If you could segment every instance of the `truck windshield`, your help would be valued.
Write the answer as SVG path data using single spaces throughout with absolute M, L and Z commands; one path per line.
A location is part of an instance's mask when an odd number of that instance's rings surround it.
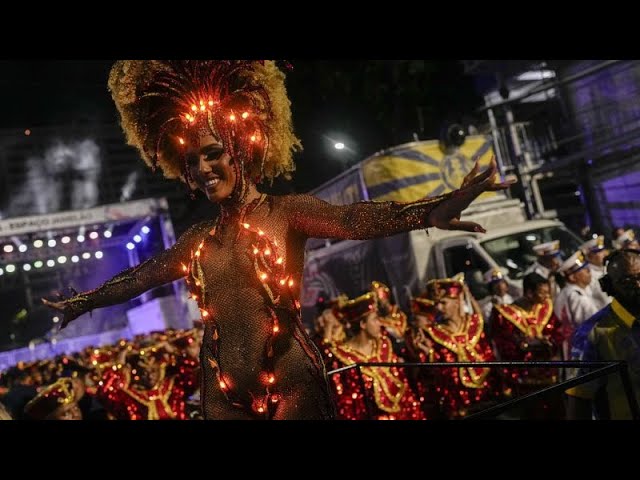
M 567 258 L 578 250 L 583 241 L 573 233 L 561 226 L 554 226 L 511 234 L 485 241 L 481 243 L 487 253 L 495 260 L 497 264 L 508 269 L 510 278 L 521 279 L 526 268 L 536 260 L 536 255 L 532 248 L 535 245 L 559 239 L 563 259 Z

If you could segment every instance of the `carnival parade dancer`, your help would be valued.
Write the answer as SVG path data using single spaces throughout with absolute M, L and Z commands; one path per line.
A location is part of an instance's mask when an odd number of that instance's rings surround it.
M 201 397 L 204 419 L 333 419 L 335 410 L 321 356 L 301 325 L 299 298 L 306 240 L 310 238 L 369 239 L 427 227 L 484 232 L 480 225 L 459 220 L 460 213 L 483 191 L 506 189 L 511 183 L 496 183 L 495 161 L 480 175 L 476 165 L 459 190 L 437 197 L 422 199 L 412 203 L 364 202 L 336 207 L 306 194 L 275 196 L 259 193 L 257 186 L 280 175 L 289 177 L 294 168 L 292 153 L 301 146 L 292 129 L 290 105 L 284 83 L 284 74 L 273 61 L 183 60 L 137 60 L 116 62 L 110 73 L 109 87 L 121 117 L 121 123 L 129 144 L 136 147 L 148 166 L 161 168 L 166 177 L 183 181 L 193 190 L 198 189 L 222 208 L 219 217 L 199 223 L 187 230 L 173 247 L 135 267 L 122 272 L 96 289 L 64 299 L 44 302 L 64 314 L 63 326 L 86 312 L 129 300 L 148 290 L 185 277 L 192 296 L 198 302 L 205 329 L 201 354 L 202 382 Z

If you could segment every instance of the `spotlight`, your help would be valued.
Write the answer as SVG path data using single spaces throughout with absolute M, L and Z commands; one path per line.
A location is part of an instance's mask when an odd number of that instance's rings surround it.
M 128 242 L 126 245 L 126 248 L 130 250 L 132 250 L 136 247 L 135 246 L 132 242 Z
M 26 246 L 28 245 L 22 244 L 18 247 L 19 252 L 23 253 L 27 251 L 28 247 Z
M 70 242 L 70 237 L 66 236 L 65 236 L 61 238 L 61 243 L 66 244 Z
M 23 266 L 23 270 L 26 271 L 30 271 L 32 267 L 31 266 L 29 263 L 25 263 Z
M 33 246 L 36 248 L 40 248 L 42 247 L 44 242 L 42 240 L 38 239 L 33 242 Z
M 37 268 L 41 268 L 43 266 L 43 262 L 40 260 L 38 260 L 34 262 L 34 267 Z
M 0 276 L 4 274 L 4 271 L 1 267 L 0 270 Z
M 48 246 L 51 247 L 55 247 L 56 245 L 56 240 L 54 239 L 50 239 L 48 242 Z
M 459 124 L 452 124 L 447 126 L 442 135 L 441 140 L 446 148 L 456 148 L 462 146 L 464 143 L 466 138 L 466 134 L 465 130 L 463 126 Z
M 14 247 L 12 246 L 14 245 L 5 245 L 3 249 L 5 251 L 3 252 L 9 253 L 13 252 Z
M 67 261 L 67 257 L 65 256 L 61 256 L 59 257 L 58 258 L 58 263 L 63 264 Z
M 135 235 L 133 238 L 133 239 L 136 243 L 140 243 L 142 241 L 142 237 L 139 235 Z
M 150 232 L 150 228 L 149 227 L 145 225 L 146 226 L 143 226 L 141 230 L 143 234 L 148 234 Z
M 78 235 L 77 238 L 77 242 L 81 243 L 85 241 L 85 236 L 83 235 Z
M 112 232 L 110 230 L 106 230 L 103 232 L 103 236 L 106 238 L 111 238 L 112 236 Z
M 89 252 L 86 252 L 82 254 L 82 258 L 85 259 L 89 259 L 91 255 L 90 254 Z
M 71 260 L 73 263 L 77 263 L 79 261 L 79 257 L 77 255 L 73 255 L 71 258 Z
M 97 251 L 96 253 L 95 251 L 95 257 L 96 259 L 100 259 L 103 258 L 103 253 L 101 251 Z
M 54 323 L 58 323 L 60 319 L 58 319 L 60 318 L 56 316 L 52 318 L 53 322 Z
M 55 261 L 51 259 L 47 260 L 47 266 L 49 267 L 53 267 L 55 265 Z
M 99 235 L 98 234 L 96 231 L 94 231 L 89 234 L 89 238 L 93 240 L 97 239 Z
M 7 273 L 13 273 L 15 270 L 15 266 L 11 264 L 10 264 L 5 267 Z

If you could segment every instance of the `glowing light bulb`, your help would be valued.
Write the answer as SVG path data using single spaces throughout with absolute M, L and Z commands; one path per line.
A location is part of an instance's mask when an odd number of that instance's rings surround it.
M 241 116 L 242 116 L 243 120 L 244 119 L 248 118 L 249 114 L 248 112 L 243 112 Z

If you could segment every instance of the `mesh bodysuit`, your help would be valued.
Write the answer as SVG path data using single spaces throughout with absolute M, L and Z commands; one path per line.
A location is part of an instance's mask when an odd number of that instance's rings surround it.
M 70 309 L 83 313 L 92 309 L 123 302 L 157 286 L 185 277 L 190 291 L 199 304 L 205 326 L 201 356 L 202 376 L 201 397 L 205 419 L 328 419 L 334 417 L 334 407 L 324 365 L 319 352 L 302 327 L 298 300 L 304 262 L 304 249 L 307 238 L 369 239 L 427 227 L 426 218 L 429 212 L 450 194 L 410 203 L 384 202 L 362 202 L 345 206 L 334 206 L 308 195 L 263 196 L 243 213 L 227 214 L 222 221 L 207 221 L 194 225 L 182 235 L 174 246 L 142 264 L 121 273 L 95 290 L 74 296 L 69 301 Z

